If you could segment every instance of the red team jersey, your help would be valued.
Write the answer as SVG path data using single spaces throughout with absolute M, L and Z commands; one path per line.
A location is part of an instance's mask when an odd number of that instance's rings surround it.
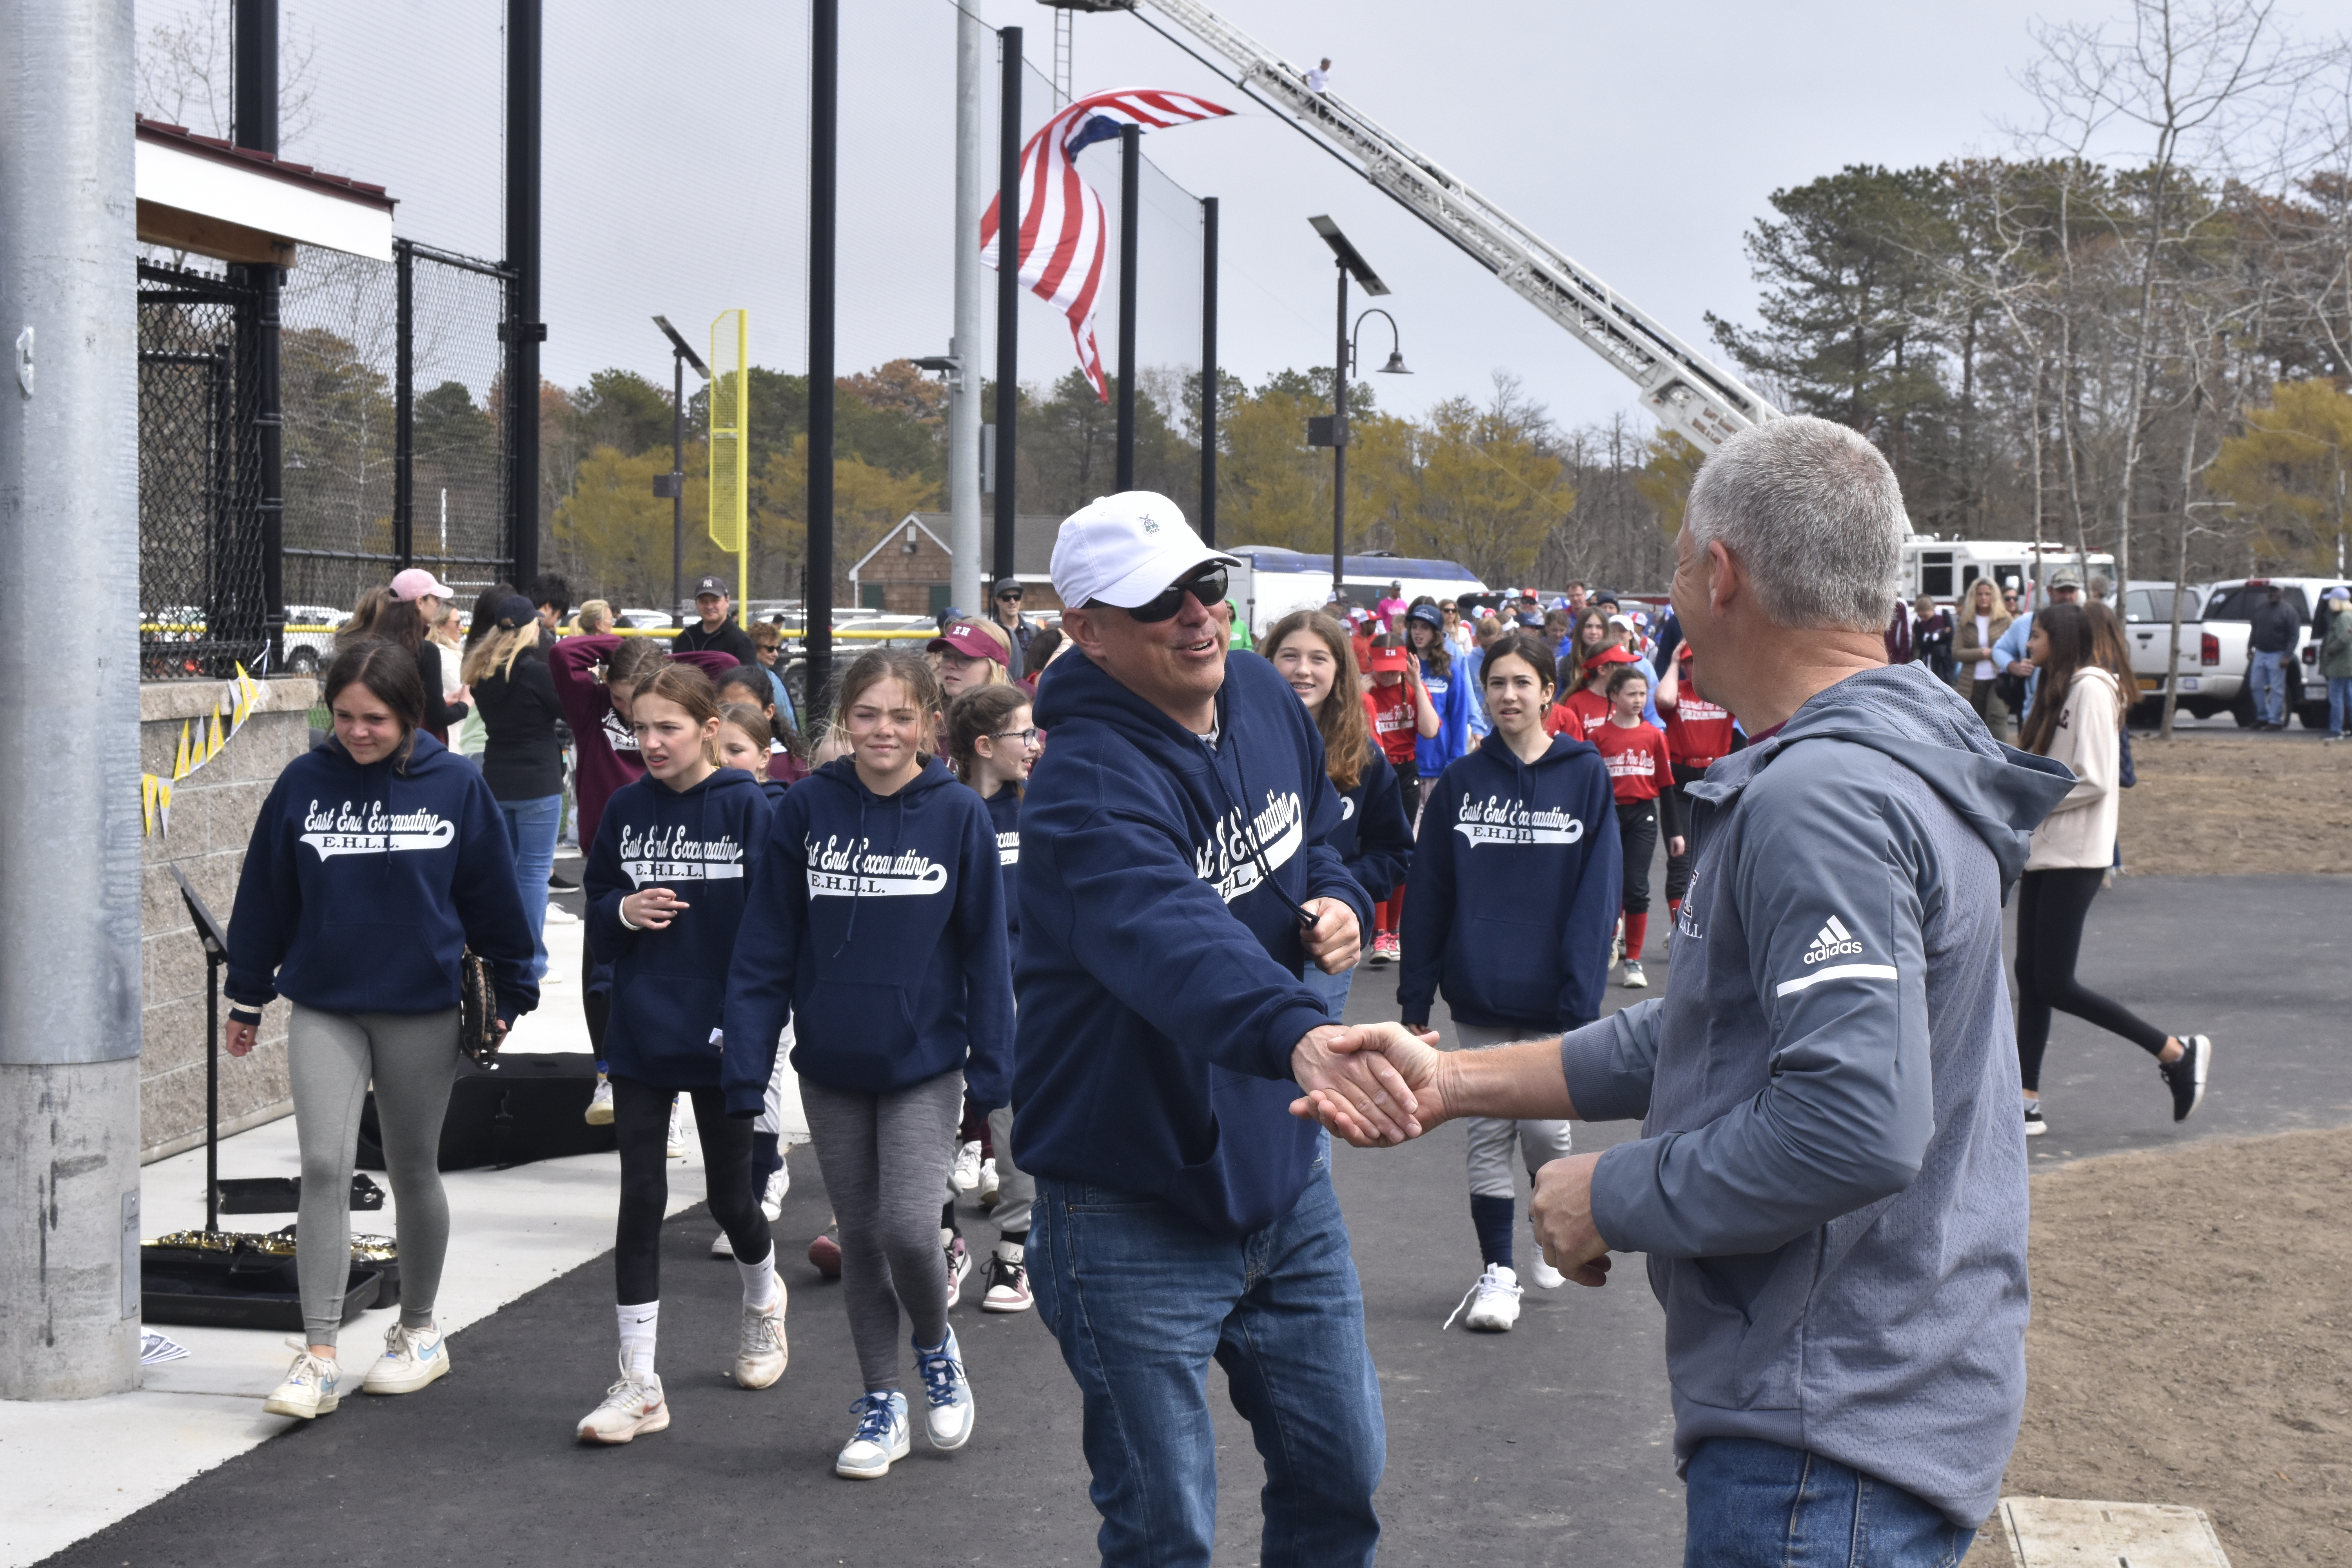
M 1660 716 L 1665 725 L 1669 752 L 1675 764 L 1701 770 L 1731 752 L 1734 721 L 1727 710 L 1702 700 L 1683 687 L 1675 705 L 1659 704 Z
M 1567 733 L 1573 739 L 1594 742 L 1596 731 L 1606 724 L 1611 704 L 1605 696 L 1580 688 L 1546 711 L 1544 722 L 1545 732 L 1553 734 Z
M 1365 694 L 1366 710 L 1376 739 L 1391 766 L 1402 768 L 1415 762 L 1419 739 L 1416 711 L 1410 680 L 1402 680 L 1393 685 L 1374 684 Z
M 1605 721 L 1588 738 L 1601 754 L 1610 773 L 1615 802 L 1624 805 L 1655 799 L 1673 782 L 1666 737 L 1644 721 L 1627 727 Z

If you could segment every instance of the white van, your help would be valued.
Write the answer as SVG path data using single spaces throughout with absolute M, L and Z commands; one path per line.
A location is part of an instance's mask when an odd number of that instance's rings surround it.
M 2028 581 L 2045 584 L 2060 568 L 2071 568 L 2095 589 L 2102 579 L 2112 584 L 2116 567 L 2112 554 L 2094 552 L 2086 556 L 2074 548 L 2048 542 L 2038 547 L 2030 541 L 1948 540 L 1923 533 L 1906 540 L 1902 548 L 1902 595 L 1907 602 L 1924 595 L 1948 606 L 1965 598 L 1977 580 L 1989 577 L 2004 589 L 2020 588 Z
M 1332 599 L 1331 557 L 1273 547 L 1243 545 L 1218 547 L 1244 563 L 1230 574 L 1228 595 L 1255 641 L 1285 616 L 1297 609 L 1322 609 Z M 1489 591 L 1470 570 L 1450 561 L 1359 553 L 1343 558 L 1343 589 L 1349 600 L 1371 607 L 1394 583 L 1405 602 L 1425 595 L 1443 600 Z

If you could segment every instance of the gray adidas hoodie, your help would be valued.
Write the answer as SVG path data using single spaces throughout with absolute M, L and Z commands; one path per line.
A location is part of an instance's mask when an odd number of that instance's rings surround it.
M 1816 694 L 1771 738 L 1717 763 L 1691 789 L 1698 855 L 1675 930 L 1667 992 L 1565 1037 L 1562 1066 L 1580 1117 L 1645 1120 L 1643 1137 L 1604 1153 L 1593 1175 L 1593 1219 L 1612 1248 L 1648 1253 L 1652 1287 L 1664 1305 L 1680 1461 L 1710 1436 L 1751 1437 L 1818 1453 L 1917 1494 L 1963 1528 L 1979 1527 L 1993 1509 L 2023 1407 L 2028 1195 L 2013 1026 L 2001 965 L 2001 907 L 2025 860 L 2031 831 L 2074 782 L 2063 765 L 1998 744 L 1953 691 L 1916 663 L 1865 671 Z

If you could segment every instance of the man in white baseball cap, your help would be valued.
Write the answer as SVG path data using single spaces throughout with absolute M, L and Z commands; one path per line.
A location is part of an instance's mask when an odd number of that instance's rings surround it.
M 1024 795 L 1013 1150 L 1039 1188 L 1026 1259 L 1035 1299 L 1080 1389 L 1104 1564 L 1209 1561 L 1216 1513 L 1216 1440 L 1204 1389 L 1211 1360 L 1229 1356 L 1233 1398 L 1274 1464 L 1265 1492 L 1266 1566 L 1370 1564 L 1380 1529 L 1371 1500 L 1384 1465 L 1384 1429 L 1358 1284 L 1321 1138 L 1288 1110 L 1294 1085 L 1326 1083 L 1381 1120 L 1411 1101 L 1382 1079 L 1344 1073 L 1330 1046 L 1345 1035 L 1300 973 L 1307 963 L 1336 974 L 1356 963 L 1369 901 L 1327 840 L 1342 818 L 1314 721 L 1274 667 L 1251 652 L 1228 650 L 1227 556 L 1203 544 L 1166 496 L 1129 491 L 1095 500 L 1062 524 L 1050 568 L 1076 656 L 1058 660 L 1040 682 L 1034 719 L 1053 738 Z

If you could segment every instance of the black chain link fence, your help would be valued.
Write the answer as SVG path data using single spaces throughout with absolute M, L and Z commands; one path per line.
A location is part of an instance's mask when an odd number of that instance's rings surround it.
M 511 276 L 491 264 L 398 240 L 392 263 L 311 248 L 286 277 L 279 294 L 284 664 L 303 670 L 323 663 L 331 633 L 363 593 L 410 563 L 430 569 L 467 601 L 509 572 L 507 322 Z M 141 264 L 142 666 L 147 677 L 228 675 L 238 661 L 258 673 L 268 667 L 261 454 L 260 294 L 230 276 Z

